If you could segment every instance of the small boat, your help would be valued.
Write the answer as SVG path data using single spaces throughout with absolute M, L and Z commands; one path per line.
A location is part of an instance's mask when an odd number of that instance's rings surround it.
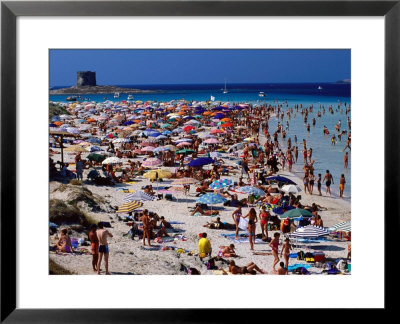
M 119 98 L 119 95 L 121 95 L 117 92 L 114 93 L 114 98 Z
M 69 101 L 76 101 L 77 99 L 77 97 L 71 96 L 72 97 L 67 97 L 66 100 Z
M 259 97 L 266 97 L 266 94 L 263 92 L 259 92 Z
M 228 91 L 226 87 L 226 79 L 225 81 L 225 85 L 223 91 L 224 94 L 228 93 Z
M 320 86 L 318 86 L 318 90 L 322 90 L 323 88 Z
M 127 98 L 127 100 L 133 100 L 133 95 L 131 94 L 129 94 Z

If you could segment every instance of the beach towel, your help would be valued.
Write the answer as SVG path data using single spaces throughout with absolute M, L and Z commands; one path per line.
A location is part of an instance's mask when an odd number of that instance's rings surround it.
M 173 224 L 186 224 L 183 222 L 175 221 L 171 221 L 168 223 Z
M 296 253 L 291 253 L 289 256 L 289 258 L 296 258 L 297 259 L 298 254 Z
M 162 246 L 156 246 L 148 247 L 140 246 L 140 249 L 148 251 L 157 251 L 162 249 Z
M 242 218 L 241 216 L 238 227 L 243 230 L 247 230 L 248 224 L 248 219 L 246 218 Z

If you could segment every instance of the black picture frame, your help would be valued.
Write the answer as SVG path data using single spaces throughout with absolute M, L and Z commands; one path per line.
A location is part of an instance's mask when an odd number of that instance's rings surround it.
M 184 309 L 109 309 L 105 310 L 89 309 L 16 309 L 16 236 L 16 128 L 16 19 L 20 16 L 383 16 L 385 20 L 385 190 L 385 247 L 389 246 L 389 241 L 399 233 L 397 204 L 392 203 L 399 201 L 399 161 L 400 147 L 399 143 L 400 99 L 400 1 L 328 1 L 319 0 L 313 1 L 273 1 L 269 0 L 249 1 L 183 1 L 95 1 L 1 1 L 1 225 L 0 253 L 1 257 L 1 323 L 63 323 L 116 322 L 120 323 L 165 322 L 186 323 L 231 321 L 241 314 L 243 310 L 220 310 L 210 313 L 204 310 Z M 394 278 L 395 269 L 388 271 L 388 266 L 385 264 L 385 310 L 393 309 L 395 299 L 390 298 L 391 292 L 397 287 L 391 283 L 398 281 Z M 389 261 L 385 252 L 385 262 Z M 251 314 L 257 316 L 260 312 Z

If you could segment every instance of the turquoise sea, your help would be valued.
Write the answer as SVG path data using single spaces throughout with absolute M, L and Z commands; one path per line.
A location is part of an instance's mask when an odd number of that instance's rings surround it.
M 223 84 L 193 85 L 144 85 L 140 86 L 134 85 L 125 87 L 154 90 L 154 92 L 139 94 L 133 94 L 133 100 L 167 102 L 167 101 L 183 99 L 190 101 L 209 101 L 212 95 L 217 101 L 237 103 L 246 102 L 256 104 L 265 103 L 272 106 L 283 105 L 283 112 L 300 104 L 304 107 L 314 106 L 313 112 L 308 114 L 308 122 L 311 126 L 310 132 L 307 132 L 303 116 L 298 112 L 295 117 L 295 109 L 291 119 L 289 120 L 286 114 L 281 122 L 286 128 L 286 121 L 289 121 L 289 128 L 286 138 L 281 147 L 285 149 L 287 140 L 290 136 L 294 145 L 294 135 L 296 135 L 299 149 L 298 164 L 294 166 L 298 171 L 297 176 L 302 177 L 303 158 L 302 153 L 302 140 L 307 139 L 307 147 L 313 149 L 313 158 L 316 162 L 314 175 L 321 173 L 323 177 L 327 169 L 333 174 L 334 183 L 331 187 L 333 193 L 338 195 L 339 179 L 341 174 L 345 174 L 346 182 L 344 197 L 351 197 L 351 151 L 349 151 L 349 165 L 346 171 L 344 167 L 344 149 L 347 136 L 342 136 L 342 141 L 337 141 L 335 146 L 331 146 L 331 136 L 334 132 L 334 126 L 341 120 L 341 130 L 348 130 L 347 117 L 351 117 L 351 112 L 345 114 L 345 102 L 347 106 L 351 104 L 351 87 L 349 83 L 323 83 L 319 84 L 227 84 L 228 94 L 222 93 Z M 81 95 L 88 101 L 102 102 L 106 100 L 115 101 L 127 100 L 128 94 L 120 94 L 119 99 L 114 99 L 113 94 L 89 95 Z M 61 102 L 67 102 L 66 98 L 70 95 L 49 95 L 50 101 Z M 275 131 L 278 119 L 273 117 L 269 122 L 270 133 Z M 331 135 L 323 135 L 323 125 L 329 129 Z M 265 93 L 266 97 L 259 97 L 260 90 Z M 327 110 L 330 105 L 333 109 L 333 115 Z M 312 118 L 316 118 L 316 125 L 312 126 Z M 322 115 L 319 119 L 317 114 L 319 110 Z M 322 114 L 323 106 L 326 114 Z M 325 190 L 324 184 L 322 190 L 323 194 Z M 318 89 L 319 85 L 323 89 Z

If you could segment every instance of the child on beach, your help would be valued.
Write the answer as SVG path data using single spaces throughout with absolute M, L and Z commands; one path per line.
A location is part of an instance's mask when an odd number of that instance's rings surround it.
M 272 253 L 274 257 L 274 262 L 272 268 L 274 272 L 276 271 L 275 266 L 276 268 L 276 265 L 279 261 L 278 251 L 279 243 L 280 233 L 276 232 L 274 234 L 274 238 L 269 244 L 269 245 L 272 249 Z
M 343 198 L 343 195 L 345 184 L 346 183 L 344 174 L 342 174 L 340 180 L 339 188 L 340 192 L 340 197 Z
M 318 174 L 317 185 L 318 192 L 319 196 L 322 196 L 321 189 L 321 174 Z

